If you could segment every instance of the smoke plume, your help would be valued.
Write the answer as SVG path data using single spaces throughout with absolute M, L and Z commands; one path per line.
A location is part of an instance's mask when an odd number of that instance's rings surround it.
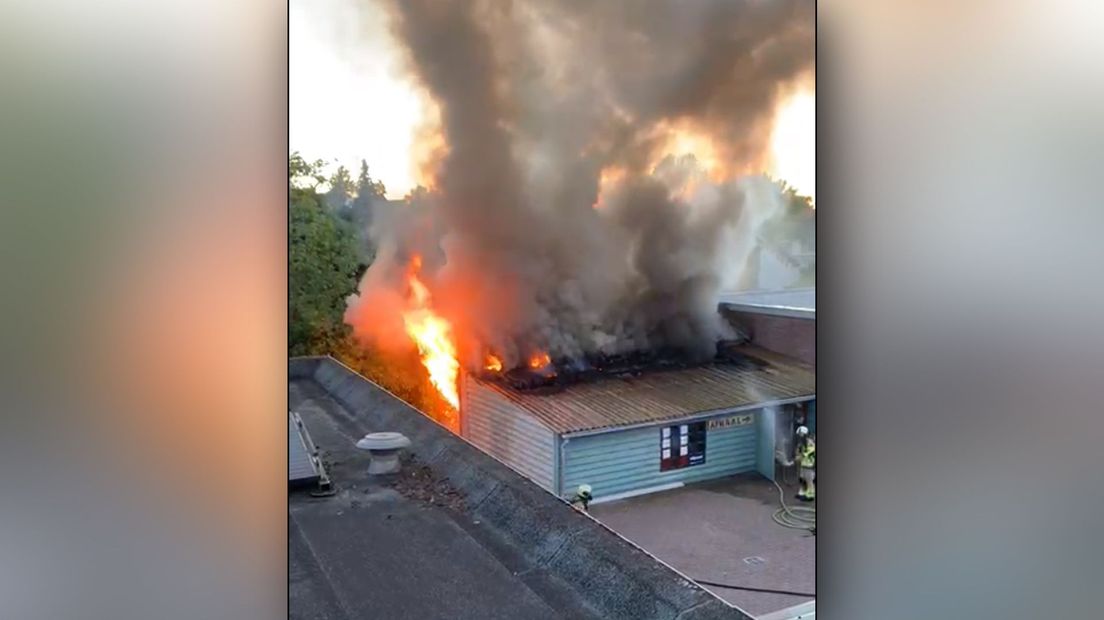
M 346 315 L 359 337 L 383 342 L 402 331 L 395 313 L 403 305 L 403 278 L 412 255 L 422 256 L 422 277 L 432 292 L 434 308 L 451 322 L 464 364 L 475 368 L 491 351 L 510 368 L 539 350 L 559 359 L 670 346 L 704 358 L 728 329 L 716 309 L 717 292 L 737 276 L 752 245 L 755 227 L 781 203 L 776 188 L 756 173 L 765 169 L 772 117 L 782 94 L 812 74 L 814 54 L 814 2 L 787 0 L 634 2 L 629 0 L 536 0 L 505 2 L 470 0 L 393 0 L 388 7 L 393 32 L 407 54 L 409 74 L 437 103 L 443 148 L 431 165 L 432 191 L 375 229 L 379 251 Z

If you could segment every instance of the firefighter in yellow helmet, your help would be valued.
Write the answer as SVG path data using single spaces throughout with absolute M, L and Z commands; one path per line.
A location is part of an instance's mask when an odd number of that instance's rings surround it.
M 577 492 L 571 502 L 572 505 L 582 505 L 584 511 L 588 511 L 589 502 L 593 499 L 592 488 L 589 484 L 581 484 L 579 487 Z
M 798 499 L 804 501 L 815 501 L 815 469 L 816 463 L 814 438 L 809 435 L 808 427 L 802 426 L 797 429 L 798 438 L 795 459 L 799 467 L 800 488 L 797 494 Z

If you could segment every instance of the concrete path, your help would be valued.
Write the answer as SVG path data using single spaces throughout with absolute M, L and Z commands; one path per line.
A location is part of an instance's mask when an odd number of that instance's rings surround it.
M 615 530 L 691 578 L 736 586 L 807 593 L 815 595 L 815 537 L 808 532 L 780 527 L 771 518 L 779 506 L 779 494 L 774 485 L 757 474 L 745 474 L 630 499 L 591 506 L 591 514 Z M 816 597 L 769 593 L 705 586 L 721 597 L 753 615 L 760 615 L 802 603 Z M 787 491 L 787 504 L 804 505 L 792 498 L 796 488 L 792 487 Z

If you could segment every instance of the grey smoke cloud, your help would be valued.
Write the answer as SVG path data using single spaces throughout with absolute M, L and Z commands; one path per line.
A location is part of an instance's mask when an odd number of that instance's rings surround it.
M 465 363 L 475 367 L 490 350 L 511 367 L 540 349 L 557 358 L 667 346 L 700 356 L 711 355 L 715 341 L 730 334 L 716 310 L 716 294 L 737 275 L 752 247 L 755 227 L 780 204 L 780 196 L 766 178 L 741 175 L 764 167 L 773 111 L 788 87 L 812 74 L 814 58 L 814 2 L 735 2 L 523 1 L 511 2 L 405 0 L 388 4 L 393 32 L 408 56 L 410 74 L 437 102 L 447 151 L 436 167 L 434 191 L 415 207 L 376 229 L 381 248 L 346 316 L 361 337 L 382 340 L 406 266 L 412 253 L 421 253 L 436 309 L 453 323 Z M 694 157 L 669 157 L 656 164 L 671 130 L 676 127 L 707 136 L 726 178 L 713 183 Z M 619 171 L 619 181 L 601 185 L 603 171 Z

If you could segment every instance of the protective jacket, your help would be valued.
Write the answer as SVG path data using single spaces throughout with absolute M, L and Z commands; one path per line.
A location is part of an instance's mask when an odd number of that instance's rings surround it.
M 803 446 L 799 449 L 798 462 L 800 467 L 810 469 L 815 468 L 815 442 L 811 439 L 806 439 Z

